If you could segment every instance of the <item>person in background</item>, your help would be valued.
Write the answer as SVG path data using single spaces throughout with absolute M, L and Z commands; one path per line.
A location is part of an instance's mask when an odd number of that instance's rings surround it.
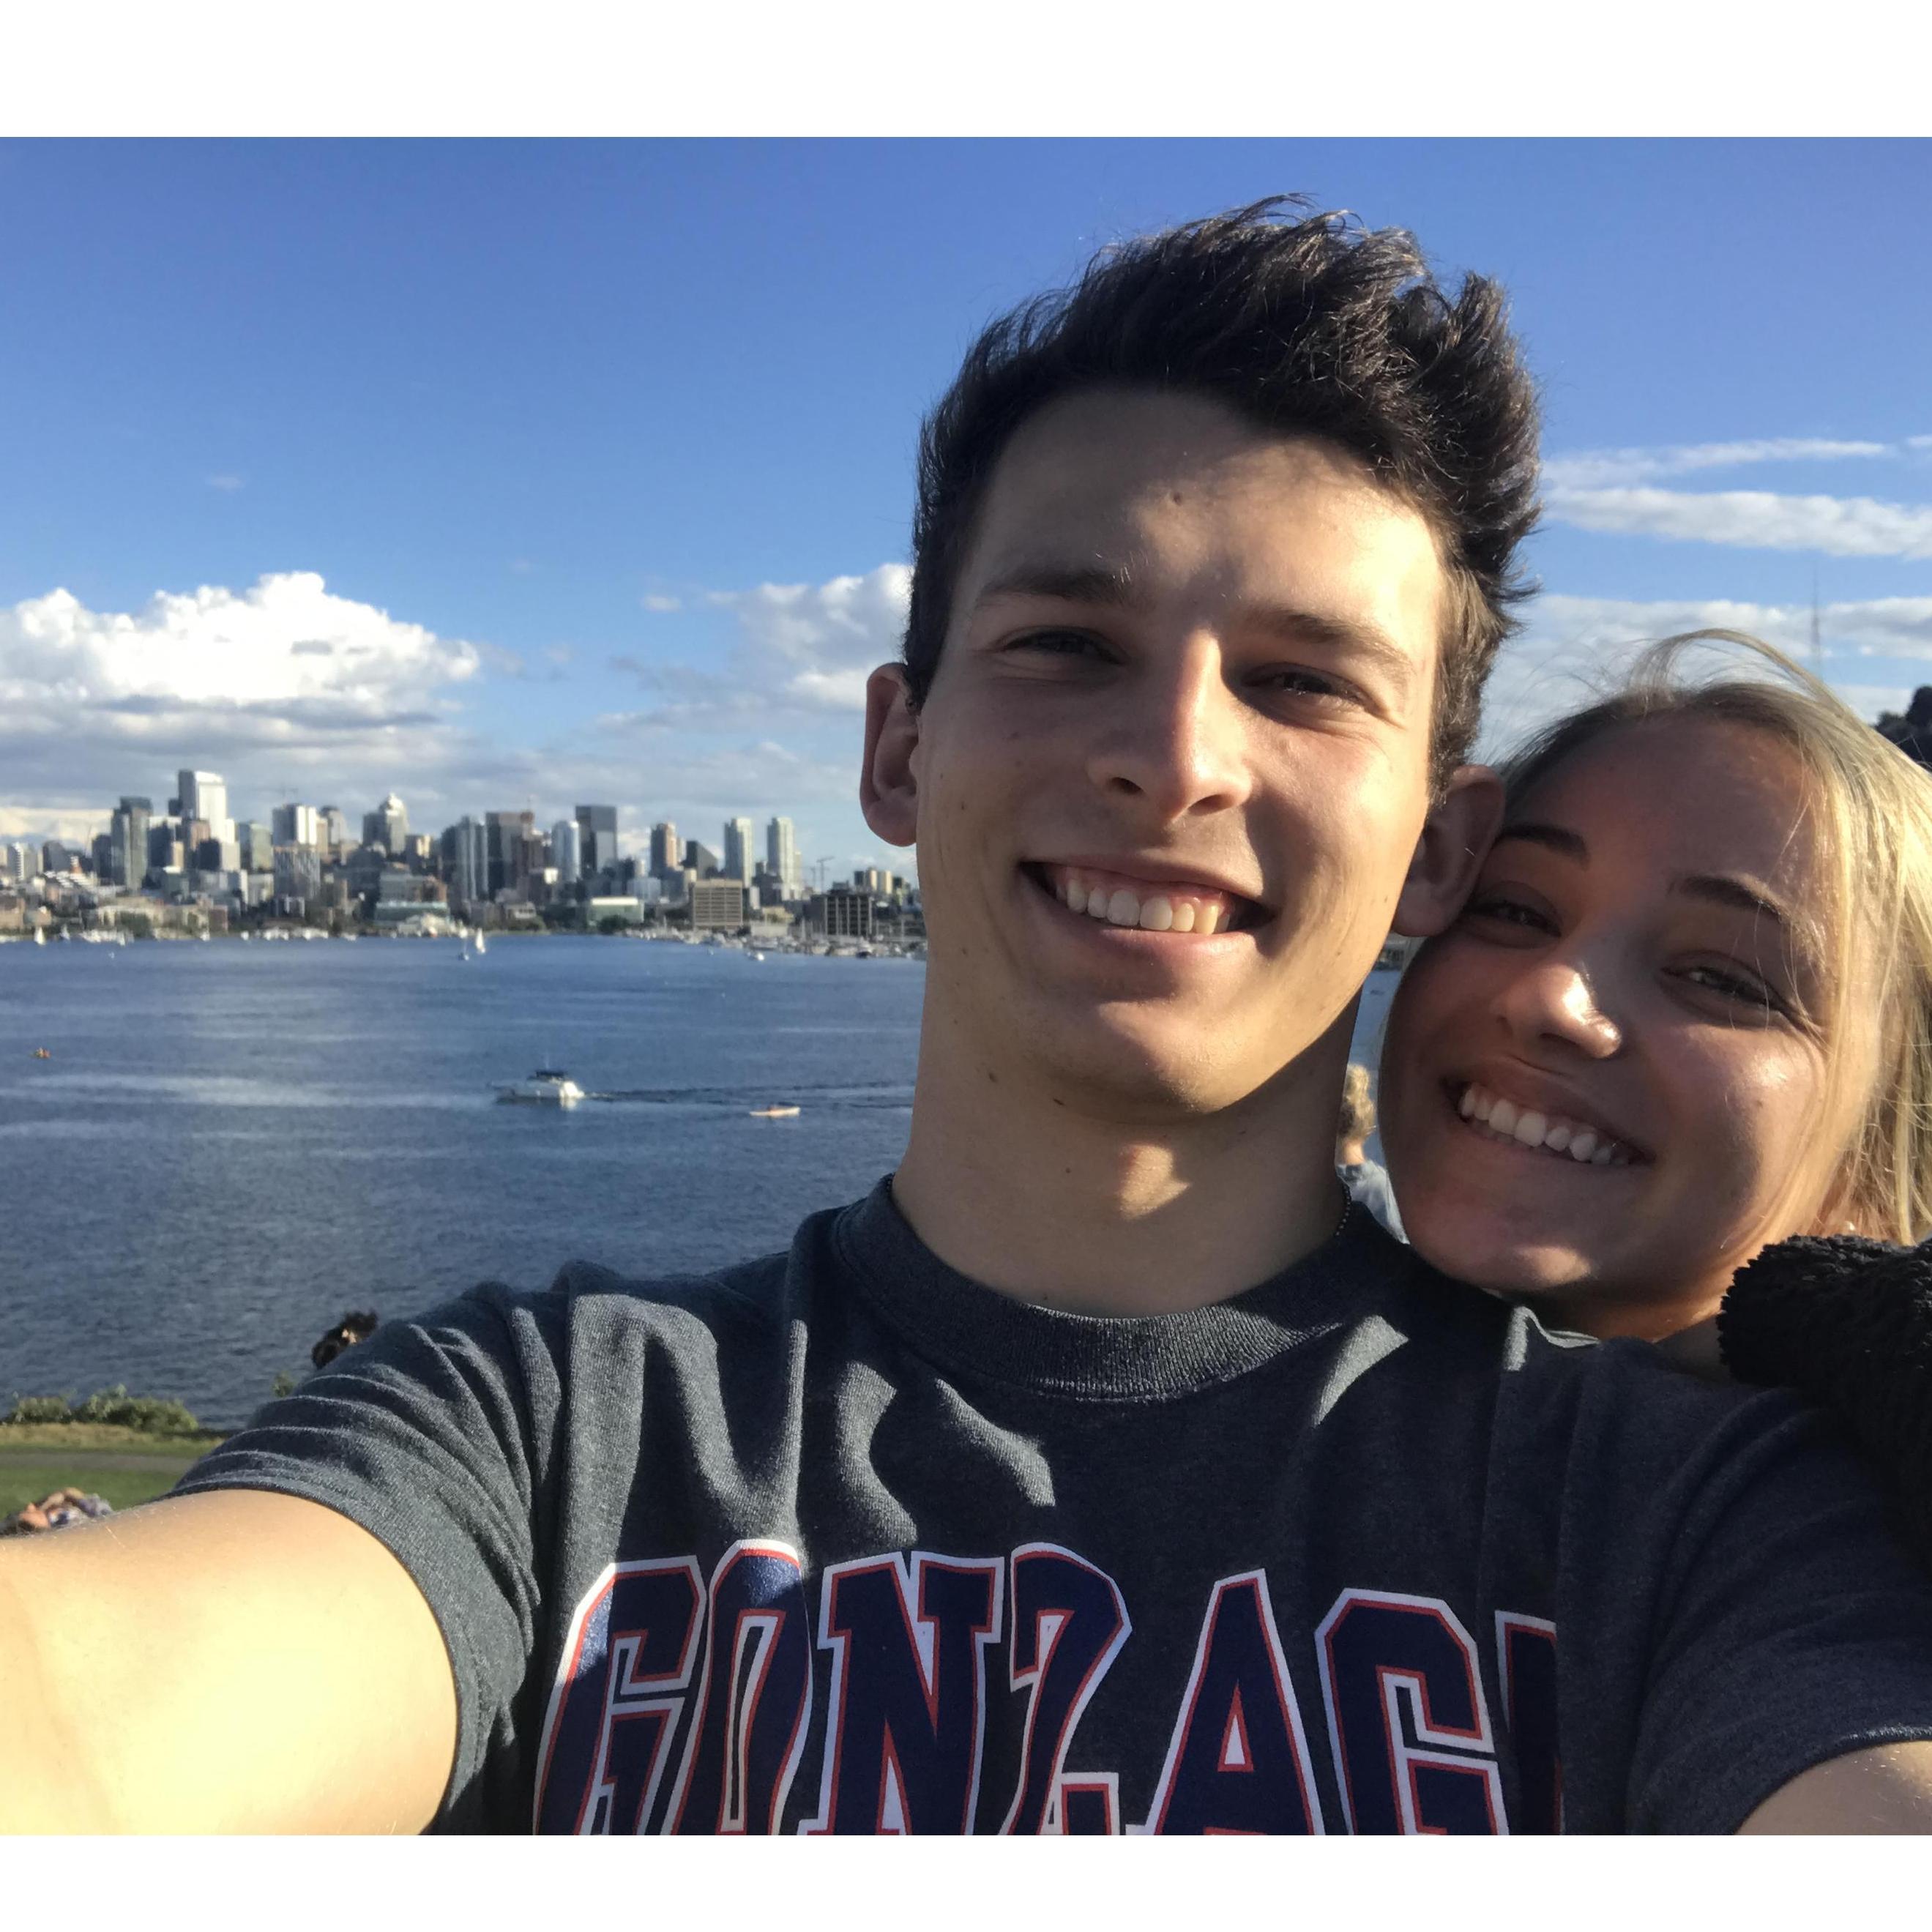
M 1385 1170 L 1368 1156 L 1366 1143 L 1376 1129 L 1376 1114 L 1368 1068 L 1359 1062 L 1351 1062 L 1345 1076 L 1336 1147 L 1336 1162 L 1338 1172 L 1352 1200 L 1362 1206 L 1396 1238 L 1403 1238 L 1400 1216 Z

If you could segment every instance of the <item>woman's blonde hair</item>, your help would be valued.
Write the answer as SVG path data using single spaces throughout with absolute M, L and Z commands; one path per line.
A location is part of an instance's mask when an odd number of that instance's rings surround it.
M 1826 883 L 1825 903 L 1805 910 L 1828 990 L 1822 1023 L 1828 1065 L 1828 1118 L 1836 1115 L 1849 1078 L 1844 1021 L 1852 1000 L 1867 1006 L 1876 1025 L 1870 1088 L 1836 1161 L 1838 1213 L 1868 1235 L 1912 1244 L 1932 1232 L 1932 777 L 1854 712 L 1820 680 L 1768 644 L 1744 633 L 1711 628 L 1670 638 L 1646 649 L 1619 690 L 1538 733 L 1501 766 L 1511 808 L 1560 761 L 1608 730 L 1663 718 L 1707 718 L 1758 729 L 1794 752 L 1811 782 L 1802 809 L 1814 815 L 1817 860 Z M 1684 664 L 1693 646 L 1728 646 L 1755 658 L 1754 675 L 1695 675 Z

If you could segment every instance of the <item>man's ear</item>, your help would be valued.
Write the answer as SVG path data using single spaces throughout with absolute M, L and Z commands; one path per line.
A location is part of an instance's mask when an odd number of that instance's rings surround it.
M 905 848 L 916 842 L 917 790 L 912 759 L 919 738 L 919 720 L 902 665 L 893 664 L 875 668 L 867 680 L 864 755 L 860 791 L 862 813 L 869 827 L 886 842 Z
M 1426 938 L 1442 932 L 1457 916 L 1472 888 L 1481 863 L 1502 821 L 1504 789 L 1498 774 L 1486 766 L 1463 765 L 1454 772 L 1426 820 L 1396 905 L 1391 929 L 1403 937 Z

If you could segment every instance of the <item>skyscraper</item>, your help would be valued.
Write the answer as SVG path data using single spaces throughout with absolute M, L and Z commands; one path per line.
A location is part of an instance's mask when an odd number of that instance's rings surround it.
M 650 870 L 652 874 L 662 879 L 681 869 L 682 857 L 674 822 L 661 821 L 653 825 L 650 835 Z
M 450 888 L 453 900 L 464 906 L 488 901 L 488 845 L 486 826 L 466 814 L 445 836 L 452 848 L 448 854 Z
M 583 874 L 591 878 L 615 869 L 619 857 L 616 807 L 602 805 L 578 805 L 574 815 L 581 832 Z
M 528 810 L 519 812 L 492 812 L 485 814 L 488 864 L 488 896 L 493 898 L 499 890 L 522 886 L 528 874 L 524 840 L 534 829 L 534 814 Z
M 178 796 L 175 804 L 176 814 L 184 821 L 203 820 L 209 828 L 208 836 L 222 839 L 232 838 L 233 831 L 229 814 L 225 780 L 217 773 L 183 769 L 178 771 Z
M 749 884 L 754 869 L 753 845 L 754 833 L 753 820 L 741 816 L 727 820 L 724 826 L 724 861 L 721 869 L 723 875 Z
M 152 801 L 146 797 L 123 796 L 110 820 L 110 877 L 112 882 L 131 890 L 140 886 L 148 868 L 148 838 L 152 814 Z
M 794 825 L 788 818 L 775 816 L 768 824 L 766 840 L 766 862 L 768 869 L 780 878 L 788 897 L 802 890 L 802 875 Z
M 559 885 L 567 887 L 575 884 L 583 875 L 583 847 L 581 829 L 574 818 L 558 820 L 553 827 L 550 836 L 552 862 L 557 871 Z
M 392 791 L 375 810 L 364 815 L 362 842 L 366 845 L 377 845 L 392 856 L 401 857 L 406 852 L 409 833 L 407 814 L 402 801 Z
M 290 802 L 273 807 L 270 822 L 274 845 L 316 848 L 321 842 L 322 826 L 320 815 L 315 807 Z

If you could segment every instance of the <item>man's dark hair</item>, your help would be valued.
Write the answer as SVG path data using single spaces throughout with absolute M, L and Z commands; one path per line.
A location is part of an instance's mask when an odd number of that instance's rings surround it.
M 1438 782 L 1467 757 L 1478 723 L 1483 685 L 1526 586 L 1515 573 L 1514 550 L 1535 520 L 1538 409 L 1494 283 L 1471 274 L 1452 298 L 1436 284 L 1414 238 L 1400 230 L 1366 230 L 1339 213 L 1284 218 L 1310 206 L 1304 197 L 1282 196 L 1102 250 L 1074 286 L 1039 296 L 987 326 L 922 429 L 904 661 L 912 701 L 923 702 L 937 670 L 960 568 L 995 463 L 1017 428 L 1051 400 L 1083 389 L 1115 385 L 1207 395 L 1268 432 L 1321 436 L 1354 454 L 1428 521 L 1442 549 L 1450 589 L 1432 733 L 1432 770 Z

